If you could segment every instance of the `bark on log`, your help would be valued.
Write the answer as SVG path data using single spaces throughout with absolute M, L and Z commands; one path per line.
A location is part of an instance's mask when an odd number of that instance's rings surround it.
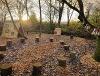
M 25 38 L 21 38 L 20 41 L 22 44 L 25 44 Z
M 33 63 L 33 67 L 32 76 L 40 76 L 41 74 L 42 68 L 42 64 L 38 62 L 34 64 Z
M 60 43 L 61 45 L 65 45 L 65 42 L 61 40 Z
M 4 58 L 5 57 L 4 54 L 0 54 L 0 60 L 1 62 Z
M 6 63 L 4 64 L 0 64 L 0 69 L 1 73 L 0 71 L 1 74 L 0 75 L 3 76 L 11 76 L 12 72 L 12 68 L 11 64 Z
M 0 45 L 0 51 L 6 51 L 6 45 Z
M 58 60 L 58 65 L 62 67 L 66 67 L 66 58 L 64 57 L 59 57 L 57 58 Z
M 71 46 L 68 45 L 64 45 L 64 49 L 65 51 L 69 51 L 69 47 Z
M 50 42 L 54 42 L 54 39 L 52 37 L 48 40 L 50 40 Z
M 7 42 L 7 47 L 12 47 L 12 41 L 10 40 L 8 41 Z
M 70 39 L 74 39 L 74 36 L 72 35 L 71 34 Z
M 40 41 L 39 37 L 36 37 L 35 39 L 35 43 L 39 43 Z

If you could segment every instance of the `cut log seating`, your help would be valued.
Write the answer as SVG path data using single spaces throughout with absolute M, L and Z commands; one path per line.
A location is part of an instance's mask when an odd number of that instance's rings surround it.
M 25 38 L 21 38 L 20 41 L 22 44 L 25 44 Z
M 4 54 L 0 54 L 0 60 L 1 62 L 4 58 L 5 57 Z
M 1 70 L 0 75 L 3 76 L 11 76 L 12 72 L 12 68 L 11 64 L 5 63 L 4 64 L 0 64 L 0 72 Z
M 66 45 L 65 44 L 63 40 L 60 40 L 60 44 L 62 45 Z
M 0 45 L 0 51 L 6 51 L 6 44 L 2 45 Z
M 64 45 L 64 49 L 65 51 L 69 51 L 70 46 L 68 45 Z
M 12 41 L 10 40 L 8 41 L 7 42 L 7 47 L 12 47 Z
M 75 59 L 76 57 L 76 52 L 70 52 L 70 57 L 71 59 Z
M 40 76 L 41 74 L 42 68 L 42 64 L 39 62 L 35 63 L 34 62 L 33 67 L 32 76 Z
M 54 42 L 54 39 L 52 37 L 48 40 L 50 40 L 50 42 Z
M 58 60 L 58 65 L 62 67 L 66 67 L 66 58 L 64 57 L 59 57 L 57 58 Z
M 74 39 L 74 36 L 72 35 L 71 34 L 70 39 Z
M 39 37 L 36 37 L 35 39 L 35 43 L 39 43 L 40 42 Z

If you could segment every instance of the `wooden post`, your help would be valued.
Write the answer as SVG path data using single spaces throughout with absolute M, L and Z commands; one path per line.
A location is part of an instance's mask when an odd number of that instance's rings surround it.
M 77 61 L 76 52 L 72 51 L 71 53 L 70 51 L 70 57 L 69 55 L 70 59 L 70 63 L 73 65 L 76 65 L 77 63 Z
M 33 67 L 32 76 L 40 76 L 41 74 L 42 68 L 42 64 L 40 62 L 36 62 L 38 63 L 33 64 Z
M 64 45 L 64 49 L 65 51 L 69 51 L 69 47 L 71 46 L 68 45 Z
M 0 45 L 0 51 L 6 51 L 6 45 Z
M 25 44 L 25 38 L 21 38 L 20 41 L 22 44 Z
M 8 41 L 7 42 L 7 47 L 12 47 L 12 41 L 10 40 Z
M 55 41 L 54 40 L 51 36 L 50 41 L 51 42 Z
M 12 72 L 12 68 L 11 64 L 5 63 L 4 64 L 0 64 L 0 71 L 1 71 L 0 75 L 3 76 L 11 76 Z
M 76 58 L 76 52 L 70 52 L 70 58 Z
M 60 44 L 62 45 L 66 45 L 65 44 L 63 40 L 60 40 Z
M 0 54 L 0 61 L 2 61 L 3 60 L 5 56 L 2 54 Z
M 72 34 L 70 37 L 70 39 L 73 39 L 74 38 Z
M 57 58 L 58 60 L 58 65 L 62 67 L 66 67 L 66 58 L 64 57 L 59 57 Z
M 35 43 L 39 43 L 40 41 L 39 37 L 36 37 L 35 39 Z

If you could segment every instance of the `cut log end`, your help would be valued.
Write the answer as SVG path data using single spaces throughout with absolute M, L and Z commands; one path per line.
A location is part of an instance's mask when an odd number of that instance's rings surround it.
M 4 44 L 5 45 L 0 45 L 0 51 L 6 51 L 6 45 Z
M 21 38 L 20 41 L 22 44 L 25 44 L 25 38 Z
M 12 41 L 10 40 L 8 41 L 7 42 L 7 47 L 12 47 Z
M 70 46 L 68 45 L 64 45 L 64 50 L 69 51 Z
M 54 42 L 54 39 L 52 37 L 48 40 L 51 42 Z
M 2 61 L 4 59 L 5 55 L 4 54 L 0 54 L 0 61 Z
M 35 43 L 39 43 L 40 41 L 39 37 L 36 37 L 35 39 Z
M 5 63 L 4 64 L 0 64 L 0 66 L 1 76 L 11 76 L 12 72 L 12 68 L 11 64 Z
M 58 60 L 58 65 L 62 67 L 66 67 L 66 58 L 64 57 L 59 57 L 57 58 Z
M 65 42 L 61 40 L 60 39 L 60 44 L 63 45 L 65 45 Z
M 70 39 L 74 39 L 74 36 L 72 35 L 71 34 Z
M 35 63 L 34 62 L 33 67 L 32 76 L 40 76 L 41 74 L 42 68 L 42 64 L 39 62 Z

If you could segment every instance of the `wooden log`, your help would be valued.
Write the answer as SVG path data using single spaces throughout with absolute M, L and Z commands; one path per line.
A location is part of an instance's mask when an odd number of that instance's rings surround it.
M 72 51 L 72 53 L 71 51 L 69 57 L 70 59 L 70 63 L 73 65 L 75 65 L 79 62 L 77 61 L 78 59 L 76 55 L 76 52 Z
M 0 51 L 6 51 L 6 45 L 0 45 Z
M 11 76 L 12 72 L 12 68 L 11 64 L 5 63 L 4 64 L 0 64 L 0 72 L 1 70 L 0 75 L 3 76 Z
M 7 47 L 12 47 L 12 41 L 10 40 L 8 41 L 7 42 Z
M 4 54 L 0 54 L 0 60 L 1 62 L 4 58 L 5 57 Z
M 64 45 L 64 49 L 65 51 L 69 51 L 69 47 L 71 46 L 68 45 Z
M 75 58 L 76 56 L 76 52 L 70 52 L 70 58 Z
M 62 45 L 66 45 L 65 44 L 63 40 L 60 40 L 60 44 Z
M 36 37 L 35 39 L 35 43 L 39 43 L 40 41 L 39 37 Z
M 71 34 L 70 39 L 74 39 L 74 36 L 72 35 Z
M 25 44 L 25 38 L 21 38 L 20 41 L 22 44 Z
M 53 37 L 50 37 L 49 41 L 51 42 L 55 42 L 54 41 Z
M 40 76 L 41 74 L 42 68 L 42 64 L 39 62 L 35 63 L 34 62 L 33 67 L 32 76 Z
M 62 67 L 66 67 L 66 58 L 64 57 L 59 57 L 57 58 L 58 60 L 58 65 Z

